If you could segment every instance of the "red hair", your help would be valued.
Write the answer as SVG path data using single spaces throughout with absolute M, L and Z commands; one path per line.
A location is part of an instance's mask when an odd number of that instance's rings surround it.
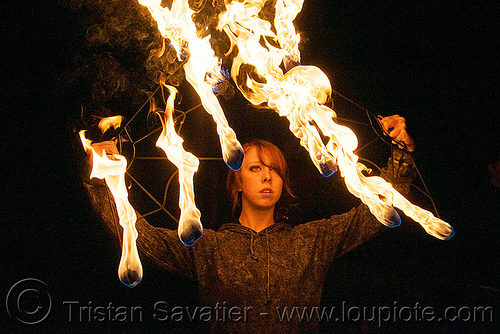
M 293 198 L 294 196 L 290 186 L 290 179 L 288 165 L 285 158 L 279 148 L 267 141 L 260 139 L 255 139 L 250 142 L 243 145 L 244 152 L 246 153 L 249 149 L 253 147 L 257 149 L 257 153 L 260 160 L 266 167 L 272 167 L 281 178 L 283 182 L 283 190 L 284 190 L 282 198 L 285 196 Z M 233 214 L 238 210 L 236 209 L 241 209 L 241 170 L 235 171 L 229 170 L 226 184 L 232 204 Z

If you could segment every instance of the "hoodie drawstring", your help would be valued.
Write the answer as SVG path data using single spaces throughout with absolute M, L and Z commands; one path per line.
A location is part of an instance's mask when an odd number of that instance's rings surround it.
M 269 304 L 270 302 L 270 257 L 269 252 L 270 254 L 269 238 L 267 230 L 266 229 L 266 234 L 267 252 L 267 292 L 266 290 L 267 297 L 266 304 Z
M 267 230 L 265 231 L 266 237 L 266 250 L 267 264 L 266 273 L 267 277 L 266 288 L 266 301 L 265 303 L 266 305 L 270 303 L 270 252 L 269 235 Z M 253 260 L 258 260 L 258 256 L 254 252 L 253 243 L 254 245 L 254 236 L 256 233 L 252 230 L 251 229 L 250 252 Z
M 254 252 L 253 246 L 254 240 L 254 232 L 253 230 L 249 231 L 251 232 L 251 238 L 250 247 L 250 251 L 252 258 L 252 259 L 257 260 L 258 258 L 258 257 Z

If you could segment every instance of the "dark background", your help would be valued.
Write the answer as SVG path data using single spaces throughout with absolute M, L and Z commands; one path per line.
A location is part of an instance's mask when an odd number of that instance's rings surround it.
M 404 116 L 418 146 L 417 163 L 443 218 L 455 227 L 456 235 L 445 243 L 425 234 L 417 224 L 408 221 L 335 263 L 325 292 L 324 305 L 332 305 L 346 299 L 354 305 L 378 306 L 419 302 L 437 308 L 452 306 L 498 306 L 498 291 L 477 279 L 474 254 L 479 252 L 474 233 L 481 188 L 486 178 L 486 160 L 498 142 L 498 6 L 487 2 L 468 4 L 428 1 L 400 4 L 382 1 L 307 1 L 297 20 L 297 29 L 302 35 L 302 63 L 319 67 L 328 75 L 334 89 L 376 114 Z M 85 12 L 66 3 L 17 3 L 15 9 L 2 2 L 2 39 L 0 80 L 2 173 L 1 294 L 4 301 L 11 285 L 24 278 L 33 277 L 46 282 L 54 302 L 54 310 L 45 322 L 32 326 L 23 325 L 10 318 L 2 306 L 2 332 L 46 332 L 149 331 L 151 326 L 179 329 L 179 324 L 68 323 L 63 301 L 72 300 L 99 305 L 142 305 L 147 308 L 156 300 L 166 300 L 175 305 L 195 303 L 194 285 L 149 267 L 140 286 L 133 289 L 124 287 L 115 275 L 121 249 L 94 217 L 81 182 L 82 156 L 76 137 L 82 92 L 60 80 L 75 67 L 75 60 L 85 48 Z M 289 160 L 305 220 L 342 212 L 350 207 L 354 200 L 345 192 L 338 174 L 326 180 L 319 175 L 288 131 L 286 122 L 271 112 L 254 110 L 237 95 L 229 101 L 222 100 L 229 121 L 242 143 L 254 136 L 270 139 L 283 149 Z M 205 228 L 216 228 L 230 216 L 224 194 L 225 166 L 219 161 L 201 163 L 195 186 Z M 191 113 L 186 126 L 186 148 L 200 156 L 218 156 L 217 137 L 210 119 L 199 110 Z M 495 326 L 475 323 L 410 323 L 389 324 L 382 330 L 370 324 L 363 328 L 376 332 L 392 329 L 456 331 L 472 329 L 494 331 Z M 367 122 L 362 110 L 334 95 L 335 109 L 340 117 Z M 383 162 L 390 149 L 382 143 L 376 143 L 361 155 Z M 374 137 L 370 128 L 355 126 L 362 145 Z M 196 105 L 196 97 L 183 85 L 184 106 Z M 337 325 L 336 330 L 360 331 L 362 323 Z M 416 193 L 415 200 L 431 210 L 431 205 Z M 128 110 L 112 112 L 131 115 L 138 107 L 132 104 Z M 175 229 L 175 224 L 159 218 L 159 224 Z M 209 124 L 199 131 L 189 130 L 189 125 L 198 129 L 201 124 Z

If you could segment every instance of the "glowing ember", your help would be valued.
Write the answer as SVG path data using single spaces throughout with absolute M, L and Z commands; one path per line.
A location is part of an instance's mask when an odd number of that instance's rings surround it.
M 453 233 L 451 226 L 430 213 L 410 203 L 382 178 L 373 176 L 367 177 L 362 174 L 366 167 L 358 162 L 358 158 L 353 152 L 358 145 L 356 136 L 350 129 L 334 122 L 335 112 L 324 105 L 331 92 L 330 82 L 321 70 L 312 66 L 293 66 L 300 63 L 300 54 L 298 50 L 299 35 L 295 33 L 292 22 L 301 9 L 303 1 L 276 0 L 274 25 L 258 17 L 266 0 L 247 0 L 243 2 L 234 1 L 226 4 L 226 11 L 220 14 L 217 28 L 226 33 L 232 43 L 229 53 L 236 47 L 238 51 L 232 62 L 231 76 L 244 96 L 254 105 L 265 105 L 290 120 L 290 130 L 300 139 L 301 145 L 307 149 L 314 164 L 323 175 L 329 176 L 339 168 L 350 192 L 361 199 L 380 222 L 388 226 L 397 226 L 401 221 L 393 206 L 403 209 L 405 214 L 420 223 L 429 234 L 441 239 L 449 238 Z M 214 116 L 223 149 L 224 159 L 230 167 L 236 169 L 240 167 L 242 159 L 241 147 L 228 125 L 217 99 L 211 90 L 215 79 L 220 77 L 220 63 L 212 51 L 207 37 L 198 39 L 187 1 L 174 0 L 171 9 L 161 7 L 160 1 L 139 0 L 140 4 L 146 5 L 157 22 L 161 34 L 170 41 L 177 51 L 179 58 L 190 57 L 184 66 L 187 79 L 198 93 L 206 110 Z M 330 139 L 325 145 L 321 139 L 321 135 Z M 284 75 L 281 63 L 289 71 Z
M 125 158 L 118 154 L 110 154 L 108 151 L 109 159 L 105 151 L 97 153 L 92 146 L 92 142 L 85 137 L 85 131 L 81 131 L 80 136 L 83 146 L 87 152 L 92 154 L 92 171 L 90 177 L 94 177 L 104 179 L 113 196 L 115 201 L 120 224 L 123 228 L 123 233 L 122 254 L 118 270 L 118 274 L 121 282 L 128 286 L 133 287 L 141 281 L 143 276 L 142 267 L 137 250 L 136 241 L 138 234 L 135 227 L 136 217 L 135 211 L 128 200 L 128 193 L 126 188 L 124 175 L 126 171 L 127 162 Z M 99 128 L 104 132 L 111 126 L 118 127 L 121 121 L 121 117 L 114 117 L 112 118 L 104 119 L 99 123 Z

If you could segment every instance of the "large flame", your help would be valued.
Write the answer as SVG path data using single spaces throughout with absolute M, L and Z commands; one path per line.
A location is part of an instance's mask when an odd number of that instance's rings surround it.
M 243 150 L 234 132 L 229 126 L 227 120 L 216 96 L 213 91 L 213 85 L 224 78 L 219 59 L 215 56 L 209 42 L 209 36 L 198 38 L 195 25 L 191 18 L 193 12 L 189 7 L 188 2 L 184 0 L 174 0 L 170 9 L 161 6 L 161 0 L 138 0 L 141 5 L 147 6 L 152 15 L 158 23 L 158 28 L 163 37 L 167 38 L 176 50 L 179 59 L 190 57 L 184 65 L 187 80 L 197 92 L 206 111 L 211 114 L 216 123 L 223 154 L 224 162 L 234 170 L 240 169 L 243 159 Z
M 85 131 L 80 131 L 80 138 L 86 152 L 92 154 L 92 171 L 90 177 L 94 177 L 104 179 L 113 196 L 115 201 L 120 224 L 123 228 L 123 237 L 121 258 L 118 270 L 118 275 L 121 282 L 130 287 L 134 287 L 142 280 L 143 272 L 136 244 L 138 233 L 135 227 L 136 217 L 135 211 L 128 200 L 128 193 L 126 188 L 124 175 L 126 171 L 127 161 L 124 156 L 117 154 L 108 154 L 104 151 L 99 155 L 92 146 L 92 142 L 85 137 Z M 121 121 L 121 117 L 116 117 L 104 119 L 99 123 L 99 128 L 104 132 L 111 126 L 118 127 Z
M 270 29 L 271 25 L 257 16 L 266 1 L 257 1 L 233 2 L 227 5 L 227 11 L 220 16 L 219 29 L 223 29 L 229 36 L 233 45 L 237 45 L 239 53 L 233 61 L 232 76 L 241 91 L 254 104 L 265 104 L 290 120 L 290 130 L 301 140 L 301 144 L 309 151 L 312 160 L 320 172 L 326 176 L 335 171 L 338 165 L 345 180 L 348 190 L 363 201 L 380 222 L 388 226 L 396 226 L 400 224 L 400 219 L 394 207 L 401 209 L 405 214 L 421 224 L 428 233 L 440 239 L 446 239 L 452 236 L 453 230 L 450 225 L 408 201 L 387 182 L 378 176 L 367 177 L 361 173 L 367 168 L 358 161 L 358 157 L 353 153 L 358 144 L 355 134 L 348 128 L 334 122 L 335 112 L 324 105 L 331 92 L 329 80 L 321 70 L 312 66 L 296 66 L 284 74 L 279 66 L 291 59 L 298 61 L 295 48 L 289 48 L 300 38 L 290 32 L 291 24 L 283 24 L 284 21 L 293 19 L 301 8 L 302 1 L 277 0 L 275 22 L 276 34 Z M 268 40 L 278 42 L 281 47 L 274 47 Z M 325 145 L 321 139 L 321 135 L 329 139 Z
M 290 123 L 290 129 L 300 140 L 301 145 L 307 149 L 314 164 L 323 175 L 329 176 L 339 168 L 350 192 L 361 199 L 380 222 L 388 226 L 398 226 L 401 220 L 394 207 L 400 208 L 405 214 L 421 224 L 428 233 L 440 239 L 446 239 L 452 236 L 453 230 L 450 225 L 408 201 L 387 182 L 379 177 L 362 175 L 366 167 L 358 161 L 358 157 L 353 153 L 358 144 L 355 134 L 348 128 L 334 122 L 335 112 L 324 104 L 331 93 L 331 85 L 326 75 L 315 66 L 300 66 L 299 35 L 295 33 L 293 21 L 301 9 L 303 0 L 276 0 L 274 24 L 258 16 L 267 0 L 247 0 L 226 2 L 226 10 L 219 15 L 217 28 L 226 33 L 231 42 L 230 54 L 237 46 L 237 54 L 233 60 L 231 76 L 244 96 L 254 105 L 266 105 L 288 119 Z M 209 36 L 198 39 L 195 26 L 191 19 L 192 11 L 185 0 L 174 0 L 171 9 L 161 7 L 159 0 L 139 0 L 140 4 L 146 5 L 157 22 L 161 34 L 170 41 L 177 51 L 179 58 L 190 57 L 184 66 L 187 79 L 199 94 L 205 108 L 216 120 L 225 161 L 231 168 L 238 168 L 241 164 L 241 148 L 227 122 L 215 95 L 212 91 L 213 79 L 220 77 L 220 61 L 215 57 L 208 41 Z M 323 143 L 322 136 L 328 138 L 327 144 Z M 281 65 L 288 71 L 283 72 Z
M 183 139 L 175 132 L 174 123 L 172 115 L 174 108 L 174 102 L 177 91 L 173 86 L 164 85 L 169 90 L 169 94 L 166 104 L 165 111 L 161 120 L 163 129 L 156 143 L 157 146 L 163 149 L 170 161 L 175 164 L 178 169 L 178 175 L 180 187 L 179 204 L 181 211 L 178 227 L 178 235 L 180 239 L 185 245 L 190 246 L 194 244 L 203 234 L 203 228 L 200 219 L 201 214 L 195 204 L 194 200 L 193 177 L 198 168 L 199 160 L 192 154 L 183 150 Z M 157 109 L 152 105 L 153 110 Z

